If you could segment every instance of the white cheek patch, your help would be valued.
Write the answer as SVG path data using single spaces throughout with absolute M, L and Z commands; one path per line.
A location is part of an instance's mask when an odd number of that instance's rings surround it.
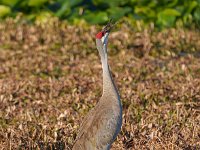
M 103 45 L 106 37 L 105 35 L 101 38 L 101 43 L 102 41 Z
M 107 45 L 108 39 L 108 37 L 109 33 L 106 33 L 101 39 L 101 40 L 103 44 L 104 46 L 104 44 Z

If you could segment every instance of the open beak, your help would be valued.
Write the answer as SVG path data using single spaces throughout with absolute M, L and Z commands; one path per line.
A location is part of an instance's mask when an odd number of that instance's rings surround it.
M 102 40 L 103 45 L 107 45 L 108 39 L 109 34 L 111 30 L 114 26 L 116 23 L 115 24 L 111 21 L 113 20 L 111 18 L 110 20 L 107 24 L 102 30 L 103 34 L 104 33 L 106 34 L 102 37 L 101 41 Z
M 109 33 L 115 24 L 111 21 L 113 20 L 111 18 L 110 20 L 107 24 L 103 29 L 102 32 L 107 33 Z

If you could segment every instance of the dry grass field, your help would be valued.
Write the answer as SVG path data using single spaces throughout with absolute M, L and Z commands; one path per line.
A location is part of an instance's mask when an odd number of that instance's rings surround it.
M 88 26 L 82 25 L 72 26 L 56 20 L 52 20 L 48 24 L 36 25 L 16 21 L 8 18 L 5 22 L 0 24 L 0 149 L 4 150 L 11 149 L 71 149 L 78 129 L 83 118 L 91 108 L 95 106 L 101 95 L 102 91 L 102 73 L 101 66 L 97 50 L 95 46 L 95 35 L 101 27 Z M 121 98 L 123 105 L 123 124 L 122 129 L 117 139 L 112 146 L 112 150 L 183 150 L 196 150 L 200 149 L 200 33 L 198 30 L 178 29 L 169 29 L 159 32 L 154 30 L 153 28 L 143 29 L 139 27 L 135 28 L 127 23 L 122 23 L 116 30 L 111 33 L 108 46 L 109 50 L 109 62 L 112 69 L 113 75 L 120 92 Z

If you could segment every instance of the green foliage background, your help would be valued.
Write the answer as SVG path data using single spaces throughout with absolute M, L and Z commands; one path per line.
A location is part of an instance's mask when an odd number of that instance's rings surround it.
M 80 20 L 84 20 L 91 24 L 103 24 L 107 22 L 111 18 L 118 20 L 125 16 L 130 19 L 134 21 L 141 20 L 145 23 L 153 22 L 158 27 L 172 27 L 178 24 L 182 26 L 187 26 L 193 24 L 193 23 L 199 25 L 200 23 L 200 0 L 143 0 L 107 0 L 109 1 L 101 0 L 0 0 L 0 17 L 4 19 L 8 16 L 16 17 L 20 13 L 22 13 L 25 19 L 33 21 L 38 20 L 45 20 L 49 17 L 56 16 L 60 18 L 60 19 L 64 19 L 70 22 L 75 23 L 79 22 Z

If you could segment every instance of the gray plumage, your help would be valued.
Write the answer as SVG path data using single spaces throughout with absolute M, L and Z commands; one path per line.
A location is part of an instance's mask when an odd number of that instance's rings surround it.
M 112 144 L 120 131 L 122 123 L 122 107 L 119 94 L 114 82 L 112 78 L 108 63 L 107 54 L 107 44 L 109 33 L 110 32 L 106 32 L 104 36 L 100 39 L 96 39 L 97 48 L 99 52 L 101 59 L 102 66 L 103 72 L 103 92 L 102 96 L 97 104 L 88 114 L 84 119 L 84 120 L 80 128 L 77 136 L 72 150 L 109 150 Z

